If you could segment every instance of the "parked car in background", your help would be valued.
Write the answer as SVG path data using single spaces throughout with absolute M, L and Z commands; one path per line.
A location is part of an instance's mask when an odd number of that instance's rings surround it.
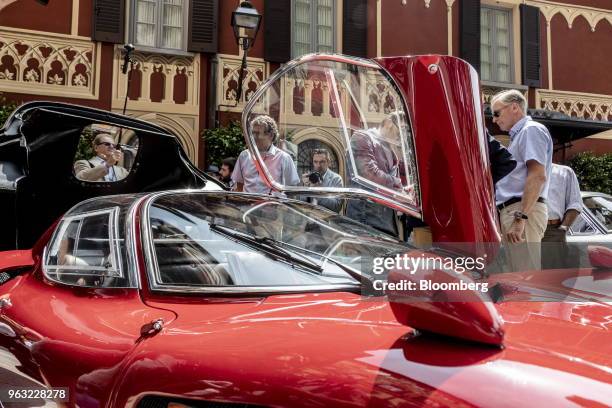
M 582 211 L 569 230 L 568 238 L 568 242 L 582 243 L 583 242 L 612 242 L 612 196 L 603 193 L 591 192 L 581 192 L 583 203 Z

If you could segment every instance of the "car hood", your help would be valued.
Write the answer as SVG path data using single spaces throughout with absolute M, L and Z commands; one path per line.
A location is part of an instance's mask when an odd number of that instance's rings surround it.
M 125 383 L 131 383 L 130 378 L 145 375 L 159 379 L 150 387 L 163 393 L 272 406 L 421 406 L 428 403 L 447 405 L 507 406 L 512 407 L 524 404 L 526 396 L 535 405 L 556 406 L 587 403 L 612 404 L 610 386 L 612 382 L 610 328 L 611 306 L 605 304 L 507 303 L 496 306 L 505 320 L 507 333 L 503 350 L 436 336 L 416 333 L 410 328 L 397 324 L 385 299 L 368 300 L 352 294 L 336 293 L 269 297 L 264 300 L 226 304 L 172 305 L 179 317 L 158 335 L 142 343 L 134 355 Z M 134 395 L 142 390 L 126 390 L 126 395 Z

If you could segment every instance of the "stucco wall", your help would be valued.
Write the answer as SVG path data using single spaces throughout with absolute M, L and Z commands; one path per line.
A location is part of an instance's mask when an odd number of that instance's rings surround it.
M 70 34 L 71 26 L 72 4 L 72 0 L 50 1 L 48 5 L 44 6 L 33 0 L 20 0 L 5 7 L 0 14 L 0 26 L 4 26 L 32 30 L 45 31 L 63 34 Z
M 426 7 L 424 1 L 408 1 L 405 6 L 399 1 L 384 2 L 382 9 L 382 56 L 390 56 L 413 55 L 435 53 L 446 54 L 448 46 L 447 17 L 447 8 L 445 0 L 432 0 L 429 7 Z
M 612 82 L 610 78 L 610 67 L 612 67 L 612 24 L 604 20 L 600 21 L 593 33 L 585 18 L 580 16 L 575 19 L 570 29 L 564 17 L 558 14 L 551 20 L 553 88 L 557 90 L 603 94 L 612 95 Z

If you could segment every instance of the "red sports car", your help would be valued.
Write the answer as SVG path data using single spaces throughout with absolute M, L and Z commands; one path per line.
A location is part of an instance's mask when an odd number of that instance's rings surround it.
M 251 407 L 584 406 L 612 406 L 611 270 L 535 271 L 490 276 L 476 264 L 459 271 L 458 259 L 492 257 L 499 243 L 477 77 L 473 69 L 460 59 L 436 56 L 393 58 L 370 61 L 337 56 L 307 56 L 283 67 L 252 96 L 242 118 L 255 167 L 274 195 L 201 190 L 207 180 L 187 177 L 191 166 L 167 177 L 159 190 L 148 179 L 147 192 L 94 197 L 73 206 L 30 248 L 0 252 L 0 399 L 4 404 L 61 405 L 88 407 Z M 343 186 L 299 186 L 279 177 L 270 161 L 259 153 L 251 122 L 261 114 L 273 118 L 282 133 L 294 135 L 293 140 L 308 132 L 343 154 L 334 156 Z M 129 171 L 124 180 L 89 181 L 66 165 L 66 179 L 85 188 L 118 188 L 143 176 L 138 170 L 149 139 L 135 126 L 127 137 L 126 125 L 99 119 L 95 126 L 82 123 L 74 133 L 58 131 L 54 140 L 71 137 L 69 159 L 88 160 L 76 155 L 82 138 L 102 133 L 127 141 L 121 164 Z M 421 219 L 430 226 L 435 246 L 422 251 L 372 227 L 344 216 L 349 200 L 366 198 Z M 388 185 L 370 171 L 355 140 L 397 111 L 394 139 L 384 141 L 400 176 Z M 408 273 L 397 263 L 379 272 L 385 260 L 442 259 L 450 260 L 456 267 L 420 265 Z M 307 202 L 306 195 L 343 201 L 339 213 Z M 300 121 L 299 111 L 312 108 L 317 99 L 320 122 Z M 319 95 L 303 106 L 297 106 L 304 88 Z M 166 190 L 188 180 L 198 189 Z M 429 281 L 429 286 L 410 289 L 410 282 Z

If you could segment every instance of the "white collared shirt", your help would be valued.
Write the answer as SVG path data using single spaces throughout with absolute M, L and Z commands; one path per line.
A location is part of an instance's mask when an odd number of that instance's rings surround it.
M 272 144 L 267 152 L 260 153 L 267 168 L 274 180 L 283 185 L 290 186 L 298 185 L 300 180 L 298 175 L 296 166 L 289 154 L 278 148 Z M 266 194 L 270 193 L 270 189 L 260 176 L 255 164 L 254 159 L 248 149 L 244 149 L 240 154 L 236 162 L 232 176 L 232 180 L 236 183 L 243 183 L 245 192 Z
M 558 219 L 563 220 L 565 214 L 568 210 L 573 209 L 580 212 L 582 208 L 582 201 L 579 184 L 578 180 L 573 170 L 569 167 L 557 164 L 553 164 L 551 173 L 549 190 L 547 202 L 548 210 L 548 219 L 553 220 Z

